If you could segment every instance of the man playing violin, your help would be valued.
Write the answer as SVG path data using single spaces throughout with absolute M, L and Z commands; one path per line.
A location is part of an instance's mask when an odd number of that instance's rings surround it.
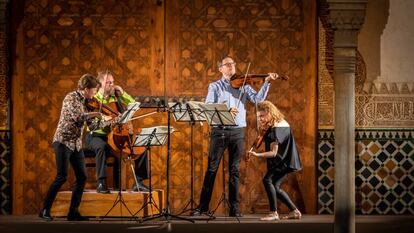
M 54 181 L 50 186 L 44 201 L 42 209 L 38 217 L 51 221 L 52 217 L 49 213 L 60 187 L 67 181 L 69 162 L 73 168 L 76 178 L 76 182 L 72 191 L 72 196 L 67 219 L 71 221 L 89 220 L 87 218 L 80 215 L 78 208 L 80 204 L 86 180 L 86 171 L 83 151 L 82 149 L 82 130 L 85 124 L 88 124 L 91 129 L 107 125 L 111 125 L 110 121 L 97 120 L 102 116 L 97 112 L 88 112 L 85 103 L 87 99 L 91 99 L 96 93 L 100 85 L 99 82 L 93 75 L 85 74 L 80 79 L 78 83 L 78 89 L 67 94 L 64 99 L 57 128 L 54 135 L 52 144 L 55 154 L 57 174 Z
M 225 150 L 228 149 L 229 155 L 229 197 L 230 211 L 229 215 L 233 217 L 242 217 L 239 207 L 239 202 L 238 198 L 239 192 L 239 173 L 240 161 L 244 152 L 244 147 L 246 120 L 246 102 L 249 101 L 253 103 L 257 103 L 265 100 L 270 86 L 269 80 L 275 80 L 278 75 L 270 72 L 259 91 L 257 92 L 249 85 L 245 85 L 239 88 L 232 88 L 230 81 L 231 77 L 236 74 L 236 64 L 231 57 L 225 56 L 222 60 L 218 62 L 218 69 L 222 74 L 221 79 L 209 84 L 208 91 L 205 103 L 225 103 L 234 117 L 237 126 L 231 127 L 212 127 L 211 132 L 208 157 L 208 166 L 204 178 L 203 186 L 200 197 L 200 204 L 192 213 L 193 216 L 198 216 L 208 211 L 218 167 Z
M 96 166 L 97 186 L 96 191 L 99 193 L 110 193 L 106 183 L 107 172 L 106 171 L 106 161 L 111 152 L 107 142 L 108 138 L 108 134 L 112 131 L 110 127 L 105 127 L 89 132 L 86 138 L 86 149 L 95 153 Z M 98 79 L 101 84 L 99 91 L 95 94 L 95 99 L 106 106 L 113 106 L 115 112 L 121 113 L 122 105 L 127 105 L 136 101 L 132 97 L 119 86 L 114 84 L 114 76 L 108 71 L 98 72 Z M 143 180 L 148 178 L 147 165 L 147 156 L 144 154 L 135 160 L 135 171 L 137 180 L 137 184 L 134 184 L 133 191 L 150 191 L 147 187 L 142 184 Z M 116 177 L 114 181 L 115 187 L 119 186 L 118 181 L 118 171 L 120 164 L 118 160 L 117 169 L 113 169 Z

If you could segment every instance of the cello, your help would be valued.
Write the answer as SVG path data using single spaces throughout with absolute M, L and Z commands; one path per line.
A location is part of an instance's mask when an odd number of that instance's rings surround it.
M 124 124 L 115 123 L 111 128 L 111 130 L 107 136 L 107 143 L 110 149 L 112 154 L 119 158 L 126 156 L 132 159 L 136 159 L 140 155 L 145 152 L 145 147 L 134 147 L 133 142 L 135 141 L 136 135 L 134 134 L 133 127 L 131 122 L 128 122 Z M 90 110 L 97 110 L 103 114 L 110 117 L 115 118 L 119 116 L 123 112 L 126 110 L 126 106 L 122 104 L 119 98 L 120 94 L 117 90 L 114 95 L 117 99 L 117 102 L 112 102 L 108 104 L 104 104 L 98 100 L 94 97 L 86 102 L 86 107 Z M 136 119 L 147 115 L 149 114 L 144 115 L 133 118 Z
M 107 143 L 110 148 L 112 153 L 119 158 L 126 156 L 132 159 L 136 159 L 145 152 L 145 147 L 137 147 L 133 145 L 137 136 L 134 132 L 133 126 L 131 122 L 128 122 L 123 124 L 117 123 L 112 127 L 111 131 L 108 135 Z M 120 92 L 116 90 L 115 92 L 115 96 L 118 101 L 114 102 L 119 113 L 122 113 L 126 110 L 126 106 L 120 101 Z M 138 134 L 140 131 L 138 129 Z

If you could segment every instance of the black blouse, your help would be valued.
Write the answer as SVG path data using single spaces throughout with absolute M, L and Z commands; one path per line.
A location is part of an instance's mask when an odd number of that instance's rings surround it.
M 265 145 L 265 150 L 270 151 L 271 143 L 274 142 L 278 143 L 278 147 L 277 156 L 272 158 L 267 158 L 267 164 L 268 170 L 279 169 L 282 167 L 286 167 L 289 172 L 297 171 L 302 169 L 302 166 L 299 154 L 293 134 L 291 128 L 287 126 L 281 127 L 273 127 L 268 130 L 266 135 L 264 139 Z

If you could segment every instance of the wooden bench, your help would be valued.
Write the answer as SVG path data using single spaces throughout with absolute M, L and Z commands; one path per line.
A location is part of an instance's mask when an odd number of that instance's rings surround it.
M 97 179 L 96 174 L 96 163 L 94 151 L 84 150 L 85 160 L 85 164 L 87 171 L 87 175 L 88 179 L 85 188 L 92 189 L 96 188 Z M 111 154 L 107 159 L 106 164 L 107 162 L 107 186 L 117 190 L 119 181 L 118 167 L 119 159 Z M 125 190 L 126 183 L 125 178 L 126 174 L 125 169 L 125 165 L 126 164 L 122 163 L 121 178 L 121 187 Z
M 126 206 L 126 207 L 119 201 L 109 213 L 107 212 L 112 208 L 118 197 L 118 192 L 112 192 L 109 194 L 102 194 L 98 193 L 94 190 L 85 190 L 79 208 L 81 215 L 91 217 L 104 217 L 102 216 L 117 217 L 130 216 L 134 215 L 142 217 L 160 213 L 164 207 L 164 191 L 159 189 L 153 189 L 152 194 L 154 205 L 146 205 L 140 212 L 136 214 L 144 205 L 144 203 L 149 202 L 149 192 L 142 192 L 122 191 L 121 194 Z M 60 191 L 58 194 L 51 210 L 51 215 L 54 217 L 66 217 L 68 212 L 71 198 L 71 191 Z M 128 209 L 131 211 L 132 215 L 129 213 Z

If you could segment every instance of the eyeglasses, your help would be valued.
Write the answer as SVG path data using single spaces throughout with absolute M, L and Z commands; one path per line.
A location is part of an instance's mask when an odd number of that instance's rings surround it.
M 230 62 L 228 63 L 222 64 L 221 67 L 225 66 L 230 67 L 234 65 L 236 65 L 236 63 L 234 62 Z

